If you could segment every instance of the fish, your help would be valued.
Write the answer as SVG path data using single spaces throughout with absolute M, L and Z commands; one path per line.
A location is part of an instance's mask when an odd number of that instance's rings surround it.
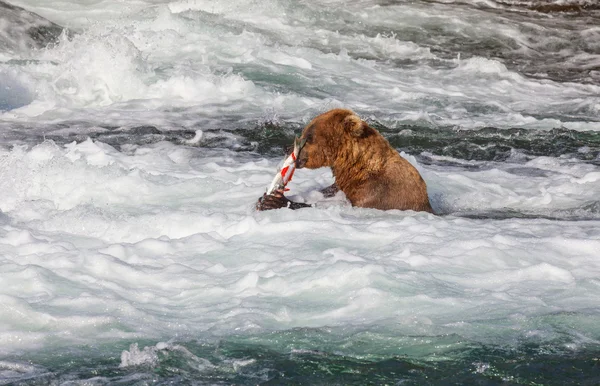
M 306 139 L 301 139 L 296 136 L 294 140 L 294 146 L 293 150 L 290 155 L 285 158 L 282 165 L 276 174 L 274 178 L 271 183 L 267 189 L 266 194 L 270 195 L 277 190 L 285 189 L 286 185 L 290 182 L 292 178 L 296 168 L 296 160 L 299 153 L 302 148 L 306 143 Z

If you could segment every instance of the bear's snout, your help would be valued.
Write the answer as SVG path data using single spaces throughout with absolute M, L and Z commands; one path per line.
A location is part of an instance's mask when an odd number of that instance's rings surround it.
M 307 162 L 307 152 L 301 150 L 295 162 L 296 168 L 301 169 L 299 168 L 304 168 Z

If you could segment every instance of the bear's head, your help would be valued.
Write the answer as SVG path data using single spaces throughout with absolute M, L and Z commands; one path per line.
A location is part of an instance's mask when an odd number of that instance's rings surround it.
M 357 140 L 370 134 L 373 130 L 355 114 L 352 111 L 344 109 L 334 109 L 315 117 L 304 129 L 302 133 L 301 140 L 305 140 L 305 144 L 301 149 L 298 155 L 296 163 L 296 168 L 301 168 L 305 167 L 311 169 L 329 166 L 333 166 L 336 159 L 340 156 L 340 152 L 347 150 L 353 146 Z

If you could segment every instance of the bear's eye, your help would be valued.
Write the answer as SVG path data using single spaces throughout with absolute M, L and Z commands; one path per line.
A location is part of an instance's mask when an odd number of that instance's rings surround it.
M 313 135 L 312 133 L 308 133 L 306 137 L 306 142 L 308 143 L 312 143 L 313 139 Z
M 312 143 L 314 136 L 315 127 L 314 125 L 310 125 L 304 132 L 304 138 L 306 141 L 306 143 Z

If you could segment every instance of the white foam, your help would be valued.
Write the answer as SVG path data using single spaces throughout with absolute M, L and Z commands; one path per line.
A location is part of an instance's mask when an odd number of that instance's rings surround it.
M 130 351 L 124 350 L 121 355 L 121 362 L 119 367 L 123 368 L 125 367 L 145 365 L 153 366 L 158 363 L 158 356 L 155 352 L 158 347 L 144 347 L 144 349 L 140 351 L 137 343 L 132 343 L 129 350 Z
M 298 327 L 343 326 L 347 324 L 376 324 L 386 320 L 417 320 L 401 324 L 402 328 L 426 334 L 436 331 L 457 332 L 482 341 L 493 341 L 477 326 L 484 310 L 493 309 L 488 318 L 505 318 L 516 312 L 531 317 L 553 311 L 587 309 L 600 289 L 589 284 L 600 272 L 596 257 L 600 242 L 598 221 L 558 222 L 543 219 L 487 221 L 409 212 L 386 212 L 348 207 L 333 197 L 332 205 L 296 211 L 284 210 L 257 213 L 251 208 L 268 183 L 278 161 L 225 151 L 187 148 L 166 143 L 138 147 L 135 152 L 122 153 L 100 142 L 87 141 L 59 146 L 48 141 L 29 149 L 22 146 L 0 152 L 3 165 L 0 192 L 4 198 L 1 210 L 12 222 L 0 224 L 1 269 L 6 274 L 0 301 L 15 312 L 0 317 L 2 351 L 41 347 L 56 336 L 66 345 L 116 339 L 201 334 L 217 335 Z M 422 172 L 437 205 L 459 211 L 501 208 L 537 209 L 544 213 L 580 206 L 598 196 L 600 185 L 590 166 L 547 157 L 511 167 L 542 167 L 550 173 L 545 177 L 523 177 L 506 170 L 510 165 L 505 163 L 482 171 L 452 171 L 424 166 L 405 154 Z M 331 183 L 330 170 L 297 171 L 289 193 L 301 199 L 327 200 L 312 192 Z M 155 348 L 124 353 L 123 366 L 152 364 L 158 354 Z M 505 334 L 526 334 L 528 327 L 520 327 Z M 467 334 L 457 322 L 472 326 Z
M 257 120 L 269 110 L 296 118 L 304 117 L 307 109 L 318 110 L 336 100 L 347 107 L 375 114 L 379 120 L 420 124 L 424 116 L 431 125 L 454 125 L 465 128 L 498 127 L 556 128 L 563 127 L 578 130 L 600 130 L 593 113 L 598 110 L 600 89 L 594 84 L 560 83 L 523 77 L 498 60 L 481 57 L 451 60 L 436 56 L 427 45 L 420 45 L 393 31 L 398 23 L 418 29 L 423 25 L 460 31 L 465 34 L 515 43 L 524 54 L 535 51 L 527 30 L 500 20 L 493 31 L 488 28 L 489 23 L 476 10 L 466 18 L 452 8 L 439 5 L 426 10 L 402 5 L 385 7 L 344 4 L 349 13 L 340 12 L 337 1 L 292 7 L 277 1 L 228 4 L 203 1 L 156 2 L 127 5 L 113 1 L 87 6 L 67 2 L 44 4 L 22 0 L 21 5 L 61 22 L 75 23 L 83 31 L 69 40 L 64 35 L 59 46 L 44 51 L 27 53 L 38 61 L 15 66 L 0 64 L 0 71 L 10 71 L 9 80 L 19 92 L 11 94 L 3 119 L 23 121 L 34 117 L 41 122 L 69 119 L 79 119 L 101 124 L 110 116 L 113 122 L 156 122 L 171 127 L 173 121 L 181 123 L 184 115 L 219 116 L 225 111 Z M 341 33 L 334 27 L 352 12 L 359 16 L 366 33 Z M 590 55 L 571 65 L 580 68 L 592 66 L 599 58 Z M 256 70 L 274 75 L 272 82 L 254 81 Z M 396 66 L 394 60 L 413 60 L 417 66 Z M 447 64 L 440 67 L 430 66 L 429 60 Z M 596 30 L 588 28 L 581 33 L 594 35 Z M 172 116 L 173 106 L 184 113 Z M 314 91 L 325 85 L 325 94 Z M 372 30 L 389 32 L 367 33 Z
M 196 131 L 188 145 L 160 142 L 150 145 L 124 144 L 120 150 L 92 139 L 61 145 L 49 140 L 29 146 L 19 139 L 0 148 L 0 304 L 10 311 L 0 314 L 0 354 L 120 341 L 161 340 L 180 337 L 217 337 L 310 327 L 341 330 L 379 327 L 393 336 L 447 336 L 453 334 L 485 343 L 516 344 L 531 336 L 550 341 L 569 334 L 575 345 L 599 334 L 595 323 L 555 329 L 556 314 L 588 315 L 597 307 L 600 237 L 597 207 L 600 189 L 597 165 L 563 157 L 516 158 L 500 163 L 437 158 L 470 168 L 421 165 L 411 154 L 402 154 L 423 173 L 434 207 L 447 215 L 351 208 L 342 193 L 328 200 L 315 191 L 332 183 L 331 170 L 298 170 L 290 187 L 294 199 L 317 204 L 316 208 L 255 212 L 253 206 L 270 181 L 279 161 L 253 153 L 197 147 L 212 140 L 226 117 L 241 126 L 274 117 L 282 121 L 305 122 L 324 109 L 341 106 L 355 108 L 365 117 L 391 124 L 417 123 L 423 126 L 565 128 L 599 130 L 594 114 L 598 111 L 600 89 L 595 84 L 562 83 L 525 77 L 494 58 L 449 59 L 438 56 L 430 46 L 390 32 L 400 23 L 489 35 L 494 33 L 476 10 L 465 18 L 445 8 L 399 4 L 382 7 L 371 2 L 343 3 L 332 1 L 313 3 L 258 2 L 156 1 L 83 3 L 27 0 L 18 2 L 47 17 L 77 27 L 80 33 L 51 49 L 27 52 L 28 61 L 0 63 L 0 80 L 13 90 L 2 106 L 0 131 L 24 135 L 102 132 L 102 125 L 119 126 L 123 131 L 141 124 Z M 212 364 L 168 343 L 140 350 L 136 345 L 123 352 L 121 366 L 152 366 L 164 350 L 175 350 L 203 370 Z M 497 32 L 524 50 L 528 34 L 509 24 Z M 525 213 L 533 218 L 470 219 L 459 214 Z M 558 221 L 574 214 L 587 221 Z M 577 61 L 592 66 L 596 59 L 580 57 Z M 361 26 L 347 24 L 358 17 Z

